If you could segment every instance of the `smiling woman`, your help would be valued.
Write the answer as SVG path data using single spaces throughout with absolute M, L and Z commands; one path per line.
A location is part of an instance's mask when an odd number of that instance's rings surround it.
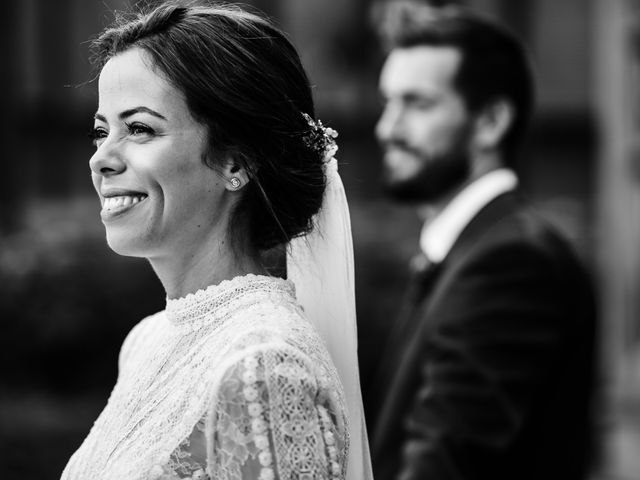
M 94 43 L 99 75 L 99 103 L 90 135 L 97 149 L 89 161 L 109 246 L 119 254 L 147 258 L 168 294 L 166 309 L 138 323 L 121 346 L 118 380 L 100 417 L 63 472 L 62 479 L 199 479 L 212 478 L 255 479 L 294 478 L 371 479 L 357 372 L 355 317 L 348 212 L 336 166 L 334 132 L 315 119 L 309 82 L 294 48 L 279 30 L 263 18 L 233 7 L 169 3 L 108 28 Z M 338 292 L 330 297 L 312 288 L 313 256 L 321 263 L 338 265 L 339 275 L 330 277 Z M 262 260 L 266 251 L 291 245 L 289 279 L 270 276 Z M 305 293 L 303 306 L 296 301 L 295 290 Z M 341 306 L 329 316 L 326 304 Z
M 152 58 L 141 48 L 132 48 L 108 60 L 100 74 L 98 112 L 95 116 L 94 141 L 97 149 L 90 161 L 94 185 L 102 201 L 102 216 L 110 247 L 119 254 L 149 258 L 170 297 L 180 297 L 200 287 L 192 282 L 201 284 L 203 279 L 194 277 L 192 265 L 183 258 L 187 255 L 204 263 L 218 256 L 216 268 L 208 273 L 216 276 L 203 282 L 211 283 L 261 269 L 257 263 L 237 264 L 230 249 L 246 251 L 249 247 L 226 241 L 230 214 L 240 195 L 230 185 L 234 163 L 232 157 L 220 163 L 219 168 L 210 168 L 203 160 L 208 154 L 208 139 L 206 126 L 195 120 L 190 112 L 183 94 L 151 69 Z M 211 245 L 218 245 L 228 251 L 212 250 Z

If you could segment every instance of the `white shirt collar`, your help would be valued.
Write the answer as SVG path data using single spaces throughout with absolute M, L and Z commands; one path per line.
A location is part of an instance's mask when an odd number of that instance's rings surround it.
M 501 194 L 514 190 L 518 184 L 518 180 L 514 172 L 509 169 L 504 168 L 491 171 L 474 181 L 457 194 L 438 215 L 434 220 L 423 225 L 420 238 L 420 248 L 430 261 L 437 263 L 444 259 L 463 230 L 471 221 L 481 209 Z

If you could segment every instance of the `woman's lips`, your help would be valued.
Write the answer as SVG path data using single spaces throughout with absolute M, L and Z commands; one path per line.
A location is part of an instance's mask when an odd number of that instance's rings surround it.
M 103 220 L 109 220 L 123 214 L 136 207 L 140 203 L 144 201 L 148 196 L 144 194 L 127 194 L 125 195 L 119 195 L 104 197 L 102 205 L 101 216 Z

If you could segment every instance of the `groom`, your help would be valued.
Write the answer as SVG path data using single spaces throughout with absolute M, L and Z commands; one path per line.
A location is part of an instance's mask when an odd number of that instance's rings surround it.
M 389 52 L 379 78 L 384 107 L 375 131 L 383 148 L 387 188 L 396 199 L 414 203 L 425 223 L 418 243 L 422 254 L 413 262 L 413 277 L 402 312 L 394 325 L 378 377 L 377 415 L 373 422 L 372 453 L 375 480 L 485 480 L 576 480 L 585 478 L 588 457 L 590 405 L 594 362 L 594 305 L 589 283 L 568 245 L 520 196 L 517 177 L 512 169 L 533 107 L 533 78 L 521 43 L 503 28 L 466 11 L 450 7 L 439 10 L 423 6 L 411 7 L 394 1 L 382 27 Z

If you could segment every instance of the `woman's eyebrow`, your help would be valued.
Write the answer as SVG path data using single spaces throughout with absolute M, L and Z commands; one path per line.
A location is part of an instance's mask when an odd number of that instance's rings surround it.
M 146 113 L 166 121 L 167 119 L 163 115 L 156 111 L 147 107 L 141 106 L 133 108 L 124 111 L 119 114 L 119 119 L 123 120 L 135 114 L 140 113 Z M 106 117 L 101 114 L 96 112 L 94 115 L 94 119 L 101 121 L 106 123 Z
M 126 110 L 119 114 L 119 119 L 124 119 L 138 113 L 146 113 L 154 116 L 163 120 L 166 120 L 166 117 L 154 110 L 144 106 L 140 106 L 130 109 Z

